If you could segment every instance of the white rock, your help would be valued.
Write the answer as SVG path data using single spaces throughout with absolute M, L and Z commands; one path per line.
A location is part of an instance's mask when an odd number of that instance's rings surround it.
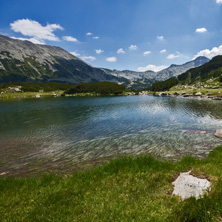
M 222 138 L 222 129 L 218 129 L 218 131 L 217 129 L 214 135 L 219 138 Z
M 174 188 L 173 195 L 178 195 L 184 200 L 191 197 L 195 197 L 197 199 L 201 198 L 206 192 L 211 190 L 211 183 L 206 179 L 200 179 L 191 175 L 190 176 L 190 172 L 185 172 L 187 173 L 180 173 L 180 176 L 173 182 Z

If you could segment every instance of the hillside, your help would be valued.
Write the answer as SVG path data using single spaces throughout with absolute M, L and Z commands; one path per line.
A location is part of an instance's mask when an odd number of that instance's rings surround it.
M 14 39 L 1 35 L 0 36 L 0 83 L 19 82 L 53 82 L 51 81 L 58 82 L 70 83 L 74 84 L 84 82 L 109 81 L 117 82 L 118 78 L 114 76 L 108 74 L 104 71 L 102 69 L 96 68 L 86 63 L 80 59 L 74 56 L 60 47 L 51 46 L 34 44 L 28 41 L 23 41 Z
M 172 87 L 178 85 L 194 85 L 198 87 L 198 86 L 204 88 L 215 88 L 219 87 L 221 82 L 222 82 L 222 56 L 217 56 L 212 59 L 212 60 L 205 64 L 196 68 L 191 69 L 180 75 L 176 77 L 173 77 L 164 81 L 160 81 L 153 84 L 151 88 L 153 90 L 159 91 L 162 90 L 168 90 Z

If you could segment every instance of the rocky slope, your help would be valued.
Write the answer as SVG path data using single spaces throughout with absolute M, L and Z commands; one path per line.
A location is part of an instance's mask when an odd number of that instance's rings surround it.
M 50 46 L 46 45 L 42 45 L 34 44 L 28 41 L 23 41 L 14 39 L 1 35 L 0 36 L 0 83 L 13 82 L 25 82 L 32 81 L 47 82 L 51 81 L 71 83 L 91 82 L 100 81 L 110 81 L 117 82 L 120 80 L 114 76 L 107 73 L 101 69 L 93 67 L 59 47 Z

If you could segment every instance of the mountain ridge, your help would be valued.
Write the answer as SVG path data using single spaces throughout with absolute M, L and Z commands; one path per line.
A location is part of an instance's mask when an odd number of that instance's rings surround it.
M 58 46 L 54 46 L 35 44 L 29 41 L 20 40 L 1 35 L 0 36 L 0 83 L 21 82 L 59 82 L 75 84 L 81 83 L 106 81 L 117 82 L 129 88 L 134 88 L 141 89 L 152 85 L 153 82 L 167 79 L 171 77 L 176 76 L 190 69 L 205 63 L 209 60 L 205 57 L 199 57 L 194 60 L 181 65 L 177 65 L 173 64 L 169 67 L 158 72 L 150 71 L 142 72 L 138 72 L 130 70 L 124 70 L 120 71 L 116 69 L 112 70 L 104 68 L 100 68 L 94 67 Z
M 0 82 L 4 83 L 7 82 L 20 81 L 24 82 L 33 81 L 39 81 L 48 82 L 53 81 L 77 84 L 81 82 L 109 81 L 117 82 L 120 80 L 116 77 L 108 74 L 102 70 L 94 67 L 86 63 L 82 60 L 73 55 L 60 47 L 44 45 L 34 44 L 28 41 L 24 41 L 10 38 L 5 36 L 0 35 Z

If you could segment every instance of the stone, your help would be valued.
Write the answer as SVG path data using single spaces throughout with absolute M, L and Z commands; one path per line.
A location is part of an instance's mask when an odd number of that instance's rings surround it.
M 202 135 L 207 134 L 207 131 L 193 130 L 185 130 L 186 133 L 193 134 L 197 134 L 198 136 L 198 134 Z
M 203 95 L 202 94 L 201 92 L 198 92 L 194 95 L 199 96 Z
M 205 194 L 209 191 L 211 190 L 211 183 L 206 179 L 200 179 L 191 175 L 190 174 L 190 170 L 189 172 L 181 173 L 180 172 L 180 176 L 173 182 L 174 188 L 173 195 L 178 195 L 184 200 L 191 197 L 195 197 L 196 199 L 200 199 Z
M 216 130 L 214 135 L 219 138 L 222 138 L 222 129 L 217 129 L 219 130 Z
M 163 92 L 159 93 L 159 96 L 167 96 L 167 93 Z
M 177 92 L 175 92 L 174 95 L 178 96 L 180 94 Z

